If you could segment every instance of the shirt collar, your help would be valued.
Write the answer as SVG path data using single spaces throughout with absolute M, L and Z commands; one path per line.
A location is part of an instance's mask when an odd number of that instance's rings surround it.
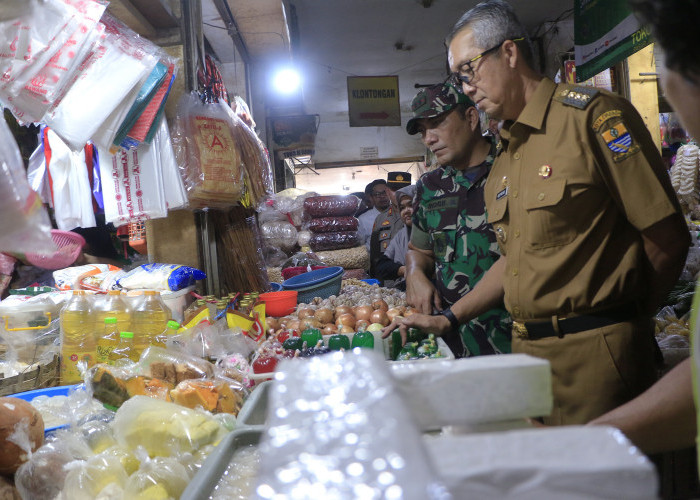
M 556 89 L 556 84 L 548 78 L 543 78 L 540 82 L 529 100 L 515 122 L 506 123 L 501 131 L 502 139 L 509 140 L 512 133 L 512 127 L 517 124 L 521 124 L 536 129 L 542 128 L 552 97 Z

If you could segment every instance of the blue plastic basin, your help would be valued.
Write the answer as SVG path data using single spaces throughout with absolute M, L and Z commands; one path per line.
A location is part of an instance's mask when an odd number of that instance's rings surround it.
M 315 270 L 301 274 L 285 280 L 282 284 L 283 289 L 294 290 L 311 287 L 333 279 L 337 277 L 343 273 L 344 269 L 339 266 L 335 266 L 322 269 Z

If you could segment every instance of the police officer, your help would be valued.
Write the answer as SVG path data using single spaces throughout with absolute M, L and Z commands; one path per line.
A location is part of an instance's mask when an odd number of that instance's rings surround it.
M 404 187 L 411 185 L 411 174 L 406 172 L 388 172 L 386 184 L 386 193 L 389 198 L 390 203 L 388 207 L 379 213 L 374 222 L 370 239 L 370 276 L 375 277 L 375 268 L 380 256 L 386 251 L 391 240 L 403 226 L 396 198 L 396 191 Z
M 407 302 L 423 313 L 432 314 L 433 310 L 440 311 L 455 322 L 455 328 L 444 338 L 457 357 L 510 352 L 510 319 L 502 304 L 472 320 L 459 326 L 448 308 L 470 291 L 500 256 L 497 240 L 491 225 L 487 223 L 484 207 L 484 185 L 494 159 L 495 144 L 481 135 L 479 114 L 472 101 L 455 86 L 446 82 L 421 89 L 412 102 L 413 117 L 408 121 L 406 129 L 409 134 L 420 134 L 422 141 L 435 155 L 440 166 L 422 176 L 417 183 L 413 229 L 406 261 Z
M 494 0 L 476 5 L 459 19 L 447 39 L 449 64 L 465 91 L 488 115 L 505 121 L 501 130 L 501 146 L 484 190 L 489 223 L 493 223 L 503 255 L 474 289 L 450 309 L 460 322 L 470 320 L 502 299 L 514 320 L 512 350 L 548 359 L 553 373 L 554 409 L 546 424 L 580 424 L 592 419 L 641 393 L 655 381 L 658 349 L 654 340 L 651 316 L 680 274 L 689 243 L 689 233 L 660 156 L 639 114 L 630 103 L 617 95 L 592 88 L 556 84 L 534 71 L 531 46 L 527 33 L 508 3 Z M 450 327 L 443 316 L 412 319 L 407 318 L 439 332 Z

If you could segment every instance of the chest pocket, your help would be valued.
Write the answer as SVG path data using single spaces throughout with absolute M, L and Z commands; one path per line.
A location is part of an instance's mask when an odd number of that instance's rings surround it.
M 572 221 L 576 214 L 568 213 L 570 209 L 566 204 L 567 192 L 565 179 L 548 179 L 529 186 L 529 190 L 523 204 L 527 212 L 526 221 L 527 227 L 526 240 L 531 248 L 540 249 L 564 245 L 570 243 L 576 237 L 576 228 Z

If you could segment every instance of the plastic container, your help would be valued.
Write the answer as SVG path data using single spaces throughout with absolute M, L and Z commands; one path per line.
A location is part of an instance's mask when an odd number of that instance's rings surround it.
M 97 357 L 94 313 L 85 291 L 75 290 L 71 299 L 61 311 L 60 316 L 61 344 L 61 362 L 60 377 L 62 385 L 66 385 L 76 383 L 82 380 L 78 365 L 82 361 L 87 363 L 88 368 L 94 365 Z
M 146 290 L 144 293 L 144 299 L 138 303 L 133 310 L 132 317 L 132 330 L 134 334 L 134 346 L 137 352 L 140 356 L 141 351 L 150 345 L 153 339 L 164 331 L 171 316 L 170 310 L 165 304 L 158 291 Z
M 82 236 L 76 233 L 69 231 L 64 231 L 52 229 L 50 233 L 57 250 L 54 254 L 46 255 L 27 253 L 25 256 L 28 263 L 41 268 L 50 270 L 61 269 L 68 267 L 76 261 L 86 242 Z
M 161 297 L 166 306 L 170 309 L 173 320 L 177 321 L 178 323 L 182 323 L 184 319 L 184 311 L 194 299 L 190 292 L 194 291 L 196 287 L 195 286 L 191 286 L 175 292 L 161 292 Z
M 308 272 L 308 266 L 293 266 L 295 267 L 290 267 L 282 269 L 281 273 L 284 280 L 287 280 L 295 276 Z M 321 266 L 317 265 L 315 266 L 311 266 L 311 271 L 315 270 L 327 268 L 327 266 Z
M 277 317 L 285 316 L 292 313 L 296 309 L 298 291 L 279 291 L 277 292 L 269 292 L 260 294 L 259 299 L 265 302 L 266 309 L 265 312 L 266 316 Z
M 281 291 L 282 289 L 282 285 L 279 283 L 274 282 L 270 282 L 270 291 L 272 292 Z
M 32 390 L 9 395 L 9 397 L 18 398 L 30 402 L 40 396 L 54 397 L 55 396 L 67 396 L 77 390 L 84 390 L 84 384 L 75 384 L 73 385 L 68 385 Z M 48 427 L 46 427 L 44 433 L 46 435 L 58 429 L 66 427 L 69 424 L 64 424 Z
M 342 282 L 343 267 L 336 266 L 304 273 L 284 281 L 282 284 L 284 290 L 295 290 L 298 292 L 297 303 L 307 303 L 316 297 L 327 298 L 333 295 L 339 295 Z
M 260 382 L 252 392 L 243 405 L 237 417 L 237 422 L 238 426 L 253 427 L 264 427 L 266 420 L 269 397 L 269 392 L 272 386 L 272 380 Z
M 181 495 L 180 500 L 208 500 L 212 495 L 220 479 L 229 465 L 234 454 L 241 448 L 259 444 L 262 438 L 262 429 L 258 428 L 240 427 L 226 436 L 205 460 L 201 468 L 195 475 Z
M 106 295 L 96 296 L 96 300 L 94 305 L 96 326 L 104 325 L 105 318 L 112 317 L 117 318 L 118 331 L 131 331 L 131 313 L 128 305 L 121 292 L 117 290 L 111 290 Z

